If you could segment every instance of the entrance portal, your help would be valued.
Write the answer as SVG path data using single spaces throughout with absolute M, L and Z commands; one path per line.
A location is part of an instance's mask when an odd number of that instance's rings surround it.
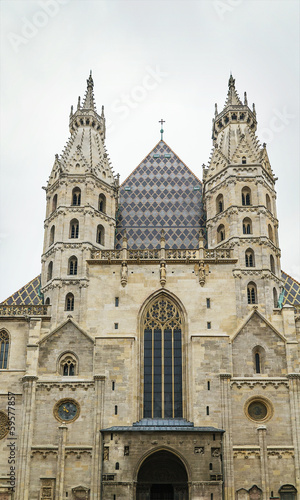
M 137 483 L 137 500 L 188 500 L 188 479 L 185 467 L 181 460 L 175 455 L 168 451 L 163 450 L 152 454 L 142 464 L 138 474 Z

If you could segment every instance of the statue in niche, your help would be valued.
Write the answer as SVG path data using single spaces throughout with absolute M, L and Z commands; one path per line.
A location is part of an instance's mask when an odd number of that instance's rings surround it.
M 121 284 L 124 288 L 126 286 L 128 279 L 128 268 L 127 263 L 123 261 L 122 263 L 121 272 Z
M 164 287 L 166 283 L 166 266 L 164 262 L 163 261 L 160 265 L 160 283 L 162 287 Z

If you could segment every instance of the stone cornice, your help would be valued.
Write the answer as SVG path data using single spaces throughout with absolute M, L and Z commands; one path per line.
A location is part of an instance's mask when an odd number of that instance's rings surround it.
M 59 389 L 57 390 L 62 391 L 65 389 L 72 389 L 70 390 L 74 391 L 77 389 L 83 389 L 86 391 L 90 388 L 94 388 L 94 381 L 82 381 L 76 380 L 78 381 L 67 381 L 69 382 L 63 381 L 41 381 L 37 382 L 37 390 L 45 389 L 49 392 L 53 389 Z
M 109 193 L 113 192 L 114 193 L 118 192 L 118 187 L 111 185 L 105 181 L 98 178 L 94 173 L 90 172 L 83 174 L 75 174 L 63 172 L 60 176 L 52 185 L 47 188 L 47 195 L 51 196 L 58 188 L 67 185 L 71 182 L 75 184 L 85 183 L 90 182 L 94 182 L 97 187 Z
M 237 268 L 232 271 L 233 273 L 234 278 L 242 278 L 242 276 L 250 276 L 248 277 L 254 276 L 259 277 L 262 279 L 271 279 L 277 284 L 280 286 L 283 285 L 284 281 L 280 278 L 279 278 L 273 273 L 268 269 L 262 268 L 261 269 L 257 268 Z
M 267 216 L 271 221 L 275 227 L 278 227 L 278 219 L 272 215 L 272 213 L 263 205 L 249 205 L 245 206 L 241 205 L 231 205 L 225 209 L 221 212 L 208 219 L 207 220 L 206 224 L 209 225 L 213 222 L 219 222 L 222 218 L 226 217 L 230 217 L 233 215 L 244 213 L 245 214 L 251 214 L 258 215 L 263 214 Z
M 232 178 L 239 182 L 249 182 L 254 181 L 258 176 L 249 175 L 239 176 L 226 172 L 230 169 L 234 169 L 235 173 L 241 172 L 245 172 L 247 168 L 253 169 L 253 167 L 257 168 L 261 168 L 262 173 L 258 175 L 262 178 L 265 185 L 267 187 L 270 189 L 270 186 L 274 186 L 274 181 L 269 174 L 259 162 L 254 164 L 241 165 L 233 164 L 229 164 L 220 171 L 208 178 L 203 182 L 205 195 L 208 186 L 212 183 L 217 181 L 225 174 L 227 173 L 227 179 Z M 268 183 L 266 182 L 266 178 L 270 182 Z
M 233 377 L 231 380 L 231 387 L 235 386 L 239 389 L 246 386 L 252 389 L 257 385 L 263 389 L 265 389 L 268 385 L 272 385 L 276 389 L 278 389 L 280 385 L 286 386 L 288 389 L 288 382 L 287 377 L 263 377 L 259 378 L 249 377 Z
M 51 213 L 49 217 L 45 219 L 44 224 L 45 230 L 50 224 L 50 223 L 57 219 L 58 216 L 66 216 L 69 214 L 80 214 L 85 215 L 87 214 L 93 217 L 98 217 L 100 219 L 115 225 L 116 221 L 114 217 L 108 215 L 107 213 L 101 212 L 91 205 L 88 204 L 86 205 L 75 206 L 71 205 L 62 205 L 57 209 Z

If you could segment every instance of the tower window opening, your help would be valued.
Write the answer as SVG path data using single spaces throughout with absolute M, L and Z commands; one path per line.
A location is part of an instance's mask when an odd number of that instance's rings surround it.
M 245 218 L 243 221 L 243 234 L 252 234 L 252 222 L 250 218 Z
M 76 257 L 75 256 L 71 256 L 68 262 L 68 274 L 71 275 L 77 275 L 78 263 L 78 261 Z
M 119 297 L 115 297 L 115 307 L 118 307 L 119 305 Z
M 97 227 L 96 242 L 101 245 L 104 245 L 104 227 L 102 225 L 98 225 Z
M 55 237 L 55 228 L 54 224 L 51 228 L 50 232 L 49 245 L 50 246 L 54 243 Z
M 68 311 L 73 311 L 74 309 L 74 295 L 72 293 L 68 293 L 66 296 L 65 303 L 65 310 Z
M 218 226 L 217 231 L 217 241 L 218 243 L 224 240 L 225 240 L 225 228 L 223 224 L 222 224 Z
M 255 354 L 255 372 L 257 373 L 261 373 L 260 356 L 260 355 L 257 351 Z
M 72 205 L 75 206 L 80 206 L 81 204 L 81 192 L 80 188 L 76 187 L 72 190 Z
M 53 263 L 51 260 L 48 265 L 47 277 L 47 281 L 50 281 L 52 279 L 53 271 Z
M 222 194 L 219 194 L 216 199 L 216 213 L 221 213 L 224 209 L 224 199 Z
M 100 212 L 105 213 L 106 211 L 106 199 L 105 195 L 101 194 L 99 195 L 98 204 L 98 208 Z
M 264 371 L 265 357 L 265 351 L 263 347 L 261 346 L 257 346 L 253 348 L 252 352 L 252 356 L 254 371 L 254 373 L 259 374 L 263 373 Z
M 246 164 L 246 158 L 244 155 L 242 158 L 242 164 Z
M 211 322 L 207 322 L 207 329 L 211 329 Z
M 250 206 L 251 204 L 251 191 L 249 187 L 244 187 L 242 190 L 242 205 L 245 206 Z
M 247 249 L 245 253 L 245 266 L 248 267 L 255 267 L 254 251 L 251 249 Z
M 273 255 L 270 255 L 270 266 L 271 272 L 275 274 L 275 263 Z
M 273 288 L 273 300 L 274 308 L 277 308 L 278 306 L 278 296 L 276 288 Z
M 115 405 L 115 415 L 119 414 L 118 413 L 118 407 L 119 406 Z
M 213 470 L 213 465 L 211 462 L 209 465 L 209 470 Z
M 268 226 L 268 236 L 271 241 L 274 242 L 273 230 L 270 224 Z
M 269 195 L 267 193 L 266 195 L 266 207 L 271 213 L 271 200 Z
M 45 305 L 50 305 L 50 299 L 48 296 L 45 301 Z
M 206 307 L 208 308 L 212 307 L 211 306 L 210 298 L 207 298 L 206 301 Z
M 115 470 L 119 470 L 120 466 L 119 468 L 119 462 L 116 462 L 115 466 Z
M 206 415 L 209 415 L 209 410 L 210 412 L 209 407 L 210 406 L 207 406 L 206 409 Z
M 70 238 L 73 239 L 77 239 L 79 235 L 79 223 L 77 219 L 73 219 L 70 223 Z
M 257 288 L 255 284 L 256 283 L 250 282 L 247 287 L 247 296 L 248 304 L 257 304 Z
M 210 390 L 210 381 L 207 381 L 207 390 Z
M 0 333 L 0 369 L 7 369 L 8 367 L 8 363 L 9 343 L 9 334 L 5 330 L 1 330 Z
M 53 197 L 52 202 L 52 211 L 53 213 L 56 209 L 57 207 L 57 203 L 58 197 L 56 193 Z
M 233 120 L 237 120 L 237 116 L 236 113 L 232 113 L 231 117 L 232 119 Z

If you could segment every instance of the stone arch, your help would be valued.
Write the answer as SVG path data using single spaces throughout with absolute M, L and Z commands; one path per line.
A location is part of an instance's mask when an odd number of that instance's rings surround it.
M 178 498 L 181 500 L 188 500 L 188 483 L 191 477 L 188 465 L 182 456 L 176 451 L 168 447 L 159 447 L 145 454 L 139 461 L 135 470 L 135 478 L 137 486 L 136 496 L 136 500 L 142 500 L 146 499 L 153 500 L 157 498 Z

